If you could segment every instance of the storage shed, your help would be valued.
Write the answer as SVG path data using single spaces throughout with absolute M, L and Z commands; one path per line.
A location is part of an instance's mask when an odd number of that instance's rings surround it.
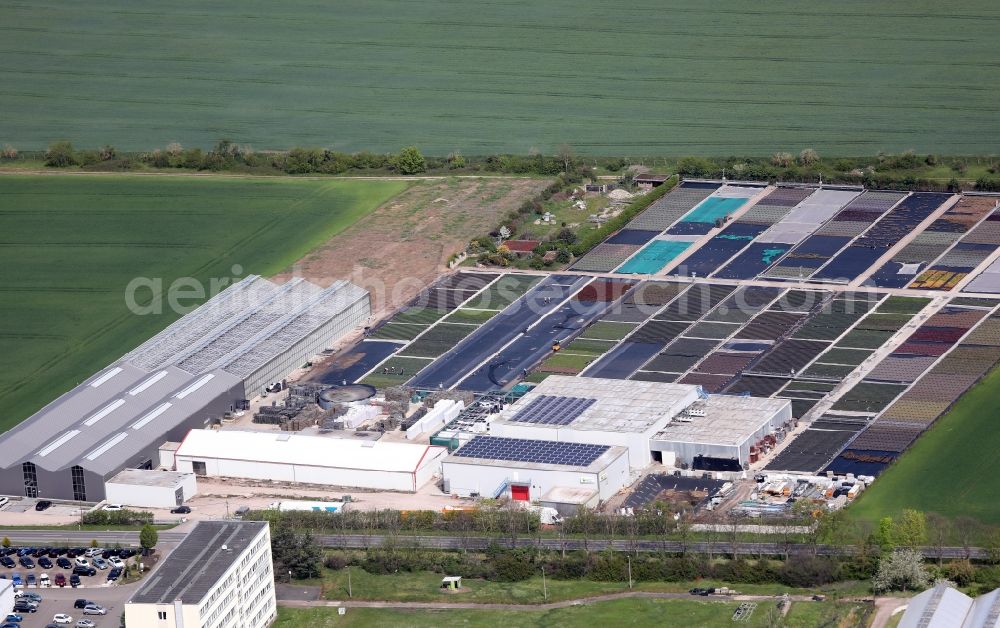
M 176 453 L 176 470 L 202 476 L 243 478 L 294 483 L 306 483 L 341 487 L 414 492 L 429 481 L 440 468 L 440 461 L 448 453 L 445 447 L 405 443 L 399 443 L 283 433 L 230 430 L 191 430 Z

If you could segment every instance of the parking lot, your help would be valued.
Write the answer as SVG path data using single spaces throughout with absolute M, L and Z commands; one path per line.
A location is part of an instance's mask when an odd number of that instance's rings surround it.
M 38 594 L 42 598 L 35 613 L 14 611 L 23 618 L 21 625 L 25 628 L 43 628 L 52 623 L 55 615 L 61 613 L 69 615 L 73 619 L 67 626 L 76 626 L 80 619 L 90 619 L 96 627 L 107 628 L 119 626 L 124 602 L 136 587 L 137 583 L 122 585 L 107 582 L 107 578 L 111 568 L 98 570 L 94 576 L 80 575 L 80 585 L 74 588 L 69 585 L 72 569 L 62 568 L 55 564 L 57 558 L 49 558 L 53 563 L 52 568 L 44 568 L 38 565 L 39 558 L 31 557 L 35 564 L 34 568 L 28 569 L 19 564 L 14 568 L 0 568 L 0 578 L 12 580 L 15 573 L 21 576 L 22 582 L 26 582 L 28 574 L 34 575 L 37 581 L 44 572 L 54 581 L 58 573 L 64 575 L 67 583 L 65 587 L 41 587 L 37 584 L 19 588 L 26 594 Z M 103 615 L 84 615 L 82 608 L 74 608 L 74 602 L 79 599 L 85 599 L 105 608 L 107 613 Z M 18 561 L 18 554 L 9 554 L 10 558 Z M 59 557 L 66 557 L 65 552 Z

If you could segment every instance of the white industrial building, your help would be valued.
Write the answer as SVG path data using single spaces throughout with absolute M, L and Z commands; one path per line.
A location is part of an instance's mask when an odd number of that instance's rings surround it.
M 695 402 L 666 424 L 649 442 L 655 459 L 668 466 L 688 466 L 692 468 L 716 471 L 739 471 L 749 463 L 751 447 L 792 421 L 791 403 L 788 399 L 715 395 Z
M 450 455 L 441 464 L 446 492 L 463 497 L 477 496 L 488 498 L 506 497 L 518 501 L 539 501 L 559 487 L 577 487 L 585 492 L 580 505 L 592 506 L 611 497 L 630 482 L 629 455 L 627 448 L 617 446 L 509 438 L 492 436 L 477 436 Z
M 170 628 L 264 628 L 276 619 L 276 601 L 268 522 L 218 521 L 201 521 L 150 575 L 145 578 L 139 588 L 125 604 L 125 624 L 131 627 Z
M 650 442 L 665 424 L 699 399 L 700 387 L 692 385 L 552 375 L 546 379 L 514 404 L 506 408 L 490 424 L 490 435 L 514 438 L 611 445 L 628 448 L 630 467 L 637 469 L 644 468 L 652 462 Z
M 224 430 L 191 430 L 174 455 L 177 471 L 203 476 L 242 478 L 354 488 L 414 492 L 429 481 L 440 470 L 440 462 L 448 452 L 445 447 L 416 444 L 304 435 L 285 432 Z
M 972 599 L 943 581 L 933 587 L 911 598 L 898 625 L 899 628 L 1000 628 L 1000 589 L 996 589 Z
M 173 508 L 181 505 L 198 492 L 195 474 L 170 471 L 137 469 L 124 469 L 105 483 L 107 502 L 142 508 Z
M 98 503 L 106 498 L 105 482 L 124 468 L 153 468 L 159 461 L 159 446 L 166 440 L 180 440 L 190 429 L 203 427 L 246 405 L 269 382 L 278 380 L 354 328 L 364 324 L 371 312 L 368 292 L 343 280 L 325 289 L 298 278 L 279 285 L 258 276 L 250 276 L 229 287 L 128 354 L 52 402 L 24 422 L 0 436 L 0 494 Z

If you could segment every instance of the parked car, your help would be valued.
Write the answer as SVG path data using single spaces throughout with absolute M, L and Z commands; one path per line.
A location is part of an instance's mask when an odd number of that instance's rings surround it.
M 98 556 L 104 551 L 99 548 L 89 548 L 85 550 L 84 555 L 87 557 L 93 557 Z
M 90 563 L 87 558 L 80 557 L 74 558 L 74 566 L 89 567 Z
M 53 581 L 55 586 L 60 587 L 65 587 L 67 583 L 66 576 L 61 573 L 57 573 L 55 576 Z
M 50 559 L 56 559 L 60 554 L 65 552 L 65 550 L 60 548 L 49 548 L 47 554 Z
M 26 556 L 22 556 L 19 560 L 21 566 L 27 569 L 33 569 L 35 565 L 34 561 L 30 557 Z
M 18 557 L 25 556 L 31 554 L 34 550 L 35 549 L 31 547 L 27 547 L 25 548 L 21 548 L 17 550 L 17 555 Z
M 53 563 L 52 562 L 47 555 L 44 555 L 38 559 L 38 565 L 42 568 L 49 569 L 53 567 Z
M 10 623 L 19 623 L 23 621 L 23 616 L 16 614 L 8 614 L 4 621 Z
M 22 587 L 23 585 L 23 581 L 20 573 L 16 572 L 12 574 L 12 583 L 15 588 Z
M 79 575 L 92 576 L 96 575 L 97 571 L 94 567 L 77 565 L 73 570 L 73 574 L 79 576 Z
M 23 599 L 19 599 L 14 602 L 13 611 L 16 613 L 37 613 L 38 603 L 31 600 Z
M 104 607 L 97 604 L 92 603 L 85 606 L 83 610 L 83 614 L 88 615 L 103 615 L 107 614 L 107 609 Z
M 93 620 L 83 618 L 83 619 L 78 620 L 76 624 L 75 623 L 76 628 L 95 628 L 96 624 Z
M 39 577 L 38 586 L 41 588 L 48 588 L 51 584 L 50 576 L 46 573 L 42 573 Z
M 20 623 L 10 622 L 5 622 L 2 624 L 0 624 L 0 628 L 20 628 Z
M 115 556 L 108 559 L 110 565 L 115 568 L 124 568 L 125 562 L 119 557 Z
M 135 556 L 138 552 L 136 550 L 128 548 L 123 548 L 125 549 L 120 549 L 118 554 L 120 558 L 125 559 Z
M 98 569 L 103 570 L 108 569 L 109 563 L 102 558 L 98 556 L 93 558 L 92 562 L 94 567 Z
M 48 550 L 47 548 L 35 548 L 31 555 L 33 557 L 37 559 L 47 554 Z
M 124 509 L 124 506 L 122 504 L 118 504 L 105 504 L 102 510 L 109 511 L 119 511 Z
M 190 507 L 185 505 L 184 505 L 171 509 L 170 513 L 175 514 L 188 514 L 192 512 Z
M 0 509 L 4 506 L 9 503 L 10 499 L 7 497 L 0 496 Z
M 42 511 L 46 510 L 52 506 L 52 502 L 49 500 L 39 500 L 35 506 L 35 511 Z
M 80 598 L 82 599 L 76 599 L 74 603 L 74 609 L 83 609 L 88 605 L 92 605 L 95 603 L 86 599 Z
M 0 565 L 8 569 L 16 567 L 16 563 L 13 559 L 8 556 L 2 556 L 0 559 Z
M 69 582 L 71 587 L 75 588 L 81 585 L 81 581 L 79 575 L 75 573 L 70 575 Z
M 26 576 L 26 586 L 33 587 L 37 585 L 37 581 L 34 573 L 28 573 Z
M 73 618 L 69 615 L 64 613 L 56 613 L 53 618 L 53 622 L 57 624 L 70 624 L 73 622 Z
M 59 557 L 56 562 L 59 568 L 68 569 L 72 568 L 73 565 L 69 558 L 63 557 Z

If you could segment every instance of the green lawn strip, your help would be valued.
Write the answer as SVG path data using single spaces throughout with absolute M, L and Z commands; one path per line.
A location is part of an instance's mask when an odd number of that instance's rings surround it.
M 876 349 L 882 346 L 893 335 L 893 331 L 873 330 L 855 328 L 834 345 L 834 348 L 853 348 Z
M 548 367 L 560 370 L 557 372 L 562 372 L 562 369 L 571 369 L 579 372 L 585 369 L 595 358 L 595 356 L 574 354 L 564 354 L 560 352 L 549 357 L 539 368 L 539 370 L 544 370 Z
M 421 325 L 406 323 L 400 323 L 390 322 L 380 327 L 374 332 L 370 334 L 370 337 L 375 339 L 398 340 L 411 340 L 428 328 L 428 325 Z
M 740 602 L 721 599 L 660 599 L 627 598 L 550 610 L 479 610 L 471 609 L 421 610 L 350 608 L 340 617 L 337 608 L 299 608 L 279 607 L 275 628 L 301 627 L 320 628 L 342 627 L 361 628 L 391 626 L 442 628 L 458 627 L 477 628 L 494 628 L 499 625 L 534 627 L 607 626 L 660 626 L 666 628 L 683 628 L 733 625 L 760 628 L 772 625 L 774 614 L 770 612 L 776 603 L 761 602 L 747 620 L 734 624 L 732 618 Z M 817 626 L 864 625 L 868 608 L 861 603 L 831 602 L 794 602 L 781 625 L 791 628 L 813 628 Z M 465 593 L 441 594 L 458 602 L 465 600 Z
M 459 309 L 454 311 L 443 320 L 442 322 L 458 324 L 468 324 L 479 325 L 484 323 L 489 320 L 494 316 L 498 314 L 498 311 L 490 310 L 481 310 Z
M 542 276 L 508 274 L 500 278 L 466 305 L 471 308 L 497 310 L 498 311 L 503 309 L 525 294 L 528 290 L 542 280 Z
M 916 297 L 891 296 L 876 308 L 875 312 L 880 313 L 916 314 L 922 310 L 932 299 Z
M 439 591 L 442 574 L 434 572 L 403 572 L 385 575 L 371 574 L 357 567 L 351 567 L 350 578 L 354 599 L 420 602 L 418 601 L 453 601 L 481 603 L 544 604 L 542 580 L 540 575 L 521 582 L 497 582 L 473 578 L 463 578 L 464 593 L 455 597 Z M 715 587 L 728 586 L 742 593 L 760 595 L 811 594 L 811 589 L 798 589 L 779 583 L 753 584 L 734 584 L 712 579 L 693 581 L 665 582 L 633 582 L 634 590 L 670 593 L 686 593 L 691 587 Z M 588 580 L 561 580 L 548 577 L 546 583 L 549 601 L 567 600 L 626 591 L 628 587 L 627 582 L 603 582 Z M 324 569 L 321 582 L 325 599 L 345 599 L 348 589 L 348 569 L 333 570 Z M 832 595 L 846 596 L 864 595 L 870 591 L 868 583 L 857 581 L 845 581 L 825 587 Z M 309 584 L 321 584 L 310 580 Z
M 0 291 L 18 298 L 0 299 L 0 353 L 18 367 L 0 370 L 0 430 L 7 429 L 180 317 L 165 299 L 161 312 L 137 316 L 126 305 L 126 288 L 133 279 L 142 277 L 161 283 L 164 293 L 177 278 L 193 278 L 211 294 L 246 273 L 271 275 L 281 271 L 409 185 L 405 182 L 180 176 L 168 177 L 104 175 L 43 176 L 5 175 L 0 183 L 0 227 L 5 243 L 0 249 L 0 265 L 4 267 Z M 150 289 L 136 293 L 140 305 L 151 301 Z M 181 302 L 185 306 L 197 305 L 209 294 Z
M 611 350 L 615 345 L 615 341 L 599 340 L 588 338 L 578 338 L 563 347 L 562 353 L 568 353 L 598 357 Z
M 437 321 L 447 314 L 449 310 L 441 310 L 430 308 L 415 307 L 399 312 L 389 320 L 394 323 L 403 323 L 429 325 Z
M 585 330 L 581 337 L 586 339 L 607 340 L 621 340 L 637 326 L 632 323 L 626 323 L 607 321 L 598 321 Z
M 1000 403 L 1000 370 L 995 370 L 968 392 L 903 454 L 847 511 L 855 519 L 876 522 L 883 516 L 897 516 L 906 508 L 937 512 L 948 517 L 968 516 L 994 526 L 1000 520 L 1000 500 L 982 498 L 988 495 L 1000 495 L 1000 475 L 995 472 L 996 453 L 1000 448 L 1000 430 L 996 430 L 996 409 Z
M 441 355 L 454 347 L 457 343 L 478 328 L 470 325 L 459 325 L 444 323 L 439 323 L 430 329 L 422 336 L 401 351 L 400 355 L 409 356 L 428 357 L 433 358 Z
M 817 362 L 828 364 L 855 365 L 859 365 L 872 354 L 872 351 L 856 349 L 832 348 L 818 357 Z

